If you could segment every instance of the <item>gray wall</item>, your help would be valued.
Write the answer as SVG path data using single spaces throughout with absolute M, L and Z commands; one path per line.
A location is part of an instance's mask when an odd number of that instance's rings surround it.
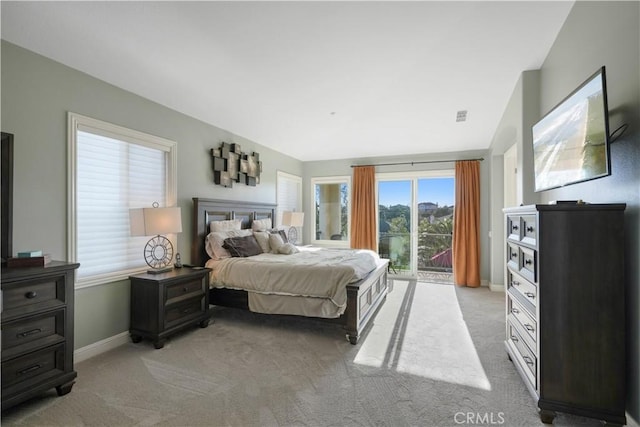
M 494 138 L 491 149 L 493 158 L 498 160 L 513 139 L 525 150 L 522 160 L 523 173 L 520 184 L 523 190 L 523 200 L 525 204 L 558 200 L 583 200 L 593 203 L 628 203 L 625 218 L 626 239 L 625 243 L 625 276 L 627 311 L 627 367 L 628 389 L 627 410 L 637 425 L 640 418 L 640 271 L 638 264 L 640 257 L 640 176 L 638 172 L 640 158 L 640 2 L 602 2 L 580 1 L 575 4 L 542 66 L 536 81 L 525 76 L 515 89 L 514 94 Z M 611 131 L 624 123 L 630 125 L 626 133 L 611 146 L 612 176 L 539 193 L 533 193 L 533 159 L 531 153 L 531 125 L 552 108 L 602 65 L 606 66 Z M 500 200 L 491 200 L 492 219 L 498 223 Z M 498 170 L 492 170 L 492 176 L 499 176 Z
M 230 133 L 177 112 L 9 43 L 2 41 L 2 125 L 2 131 L 15 134 L 14 177 L 13 247 L 15 251 L 37 248 L 52 254 L 53 259 L 65 260 L 67 252 L 67 111 L 73 112 L 172 140 L 178 142 L 178 205 L 182 207 L 183 231 L 178 237 L 178 249 L 185 262 L 189 262 L 192 202 L 191 197 L 200 197 L 276 203 L 276 171 L 280 170 L 302 176 L 302 162 Z M 76 349 L 129 330 L 129 282 L 122 281 L 78 290 L 76 294 Z M 263 165 L 261 183 L 255 187 L 237 185 L 230 189 L 214 185 L 209 150 L 218 146 L 221 141 L 240 143 L 244 151 L 259 151 Z
M 487 156 L 487 150 L 473 151 L 449 153 L 427 154 L 407 156 L 379 157 L 308 162 L 304 162 L 303 189 L 304 198 L 303 207 L 308 207 L 312 201 L 313 193 L 310 186 L 311 178 L 316 177 L 339 176 L 352 176 L 352 165 L 433 161 L 448 160 L 462 160 L 474 158 L 483 158 Z M 489 268 L 491 255 L 489 245 L 489 213 L 490 177 L 489 159 L 480 163 L 481 214 L 480 221 L 481 280 L 489 280 Z M 454 162 L 446 162 L 442 163 L 387 166 L 376 167 L 376 173 L 405 172 L 416 172 L 432 170 L 452 170 L 455 166 Z M 305 229 L 305 240 L 310 239 Z
M 626 238 L 625 242 L 627 306 L 628 410 L 637 423 L 640 419 L 640 271 L 638 264 L 640 257 L 640 65 L 640 2 L 576 2 L 541 69 L 540 115 L 544 114 L 561 100 L 602 65 L 606 65 L 608 97 L 611 131 L 624 123 L 628 123 L 629 127 L 625 134 L 611 146 L 611 158 L 612 176 L 541 193 L 541 202 L 582 199 L 594 203 L 606 203 L 621 202 L 627 203 L 625 218 Z

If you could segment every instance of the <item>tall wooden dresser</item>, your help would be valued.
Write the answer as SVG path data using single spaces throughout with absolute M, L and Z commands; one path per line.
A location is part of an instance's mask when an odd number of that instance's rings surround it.
M 74 316 L 74 273 L 80 264 L 53 261 L 44 267 L 3 268 L 1 276 L 2 302 L 2 349 L 1 353 L 2 367 L 2 406 L 3 410 L 54 387 L 59 395 L 67 394 L 71 389 L 77 375 L 73 368 L 74 334 L 73 320 Z
M 623 272 L 624 268 L 624 204 L 589 204 L 563 203 L 552 205 L 534 205 L 505 209 L 507 266 L 506 271 L 506 347 L 508 354 L 537 403 L 543 423 L 552 423 L 557 411 L 603 420 L 609 424 L 625 424 L 625 296 Z

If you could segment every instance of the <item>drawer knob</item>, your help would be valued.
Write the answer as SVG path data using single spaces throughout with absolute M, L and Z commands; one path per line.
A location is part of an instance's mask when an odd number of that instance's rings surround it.
M 526 324 L 524 325 L 526 329 L 530 332 L 534 332 L 535 330 L 533 326 L 529 324 Z
M 531 292 L 525 292 L 525 296 L 529 297 L 531 299 L 535 299 L 535 294 Z
M 187 292 L 188 290 L 188 288 L 187 287 L 183 287 L 183 292 Z
M 534 227 L 532 226 L 528 226 L 527 228 L 526 226 L 526 231 L 528 232 L 532 232 L 534 231 Z
M 519 228 L 519 226 L 517 225 L 513 225 L 512 228 L 512 230 L 517 231 Z
M 530 265 L 532 264 L 532 260 L 528 259 L 526 259 L 525 262 L 526 265 Z
M 511 309 L 512 313 L 518 314 L 521 312 L 516 308 L 514 307 Z
M 37 292 L 33 291 L 30 291 L 26 293 L 25 296 L 27 299 L 32 299 L 37 297 Z
M 510 258 L 515 258 L 517 257 L 517 253 L 513 252 L 512 252 L 510 256 L 512 257 Z
M 512 341 L 517 342 L 519 341 L 517 337 L 515 335 L 511 335 L 511 337 L 510 337 Z
M 526 356 L 523 356 L 523 358 L 527 364 L 533 366 L 534 362 L 533 361 L 530 357 Z
M 512 286 L 518 286 L 521 284 L 517 281 L 514 280 L 511 282 Z

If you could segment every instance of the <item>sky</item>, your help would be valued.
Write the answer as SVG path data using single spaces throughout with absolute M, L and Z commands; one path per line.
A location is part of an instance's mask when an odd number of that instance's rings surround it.
M 417 203 L 428 202 L 436 203 L 440 206 L 450 206 L 454 204 L 454 177 L 448 177 L 446 178 L 432 178 L 418 179 L 418 192 Z M 411 200 L 411 180 L 406 180 L 402 181 L 379 181 L 379 204 L 387 206 L 392 206 L 398 204 L 409 205 Z

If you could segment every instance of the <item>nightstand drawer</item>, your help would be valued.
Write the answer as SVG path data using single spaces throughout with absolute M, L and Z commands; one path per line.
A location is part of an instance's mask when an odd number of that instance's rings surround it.
M 15 347 L 21 347 L 31 343 L 27 348 L 37 347 L 40 341 L 40 346 L 45 345 L 49 345 L 57 341 L 61 341 L 65 339 L 64 323 L 65 321 L 65 309 L 49 312 L 31 317 L 32 318 L 18 320 L 11 322 L 5 322 L 2 326 L 2 346 L 3 352 L 7 352 Z
M 183 300 L 192 298 L 205 293 L 204 284 L 205 282 L 201 279 L 195 279 L 184 283 L 177 283 L 166 287 L 166 305 L 171 304 Z
M 41 378 L 52 377 L 64 372 L 64 358 L 65 348 L 64 343 L 56 346 L 46 348 L 2 363 L 2 389 L 4 390 L 18 383 L 33 381 L 37 381 Z
M 165 314 L 165 328 L 169 328 L 177 324 L 180 324 L 189 318 L 201 316 L 206 311 L 204 295 L 203 297 L 192 299 L 167 308 Z

